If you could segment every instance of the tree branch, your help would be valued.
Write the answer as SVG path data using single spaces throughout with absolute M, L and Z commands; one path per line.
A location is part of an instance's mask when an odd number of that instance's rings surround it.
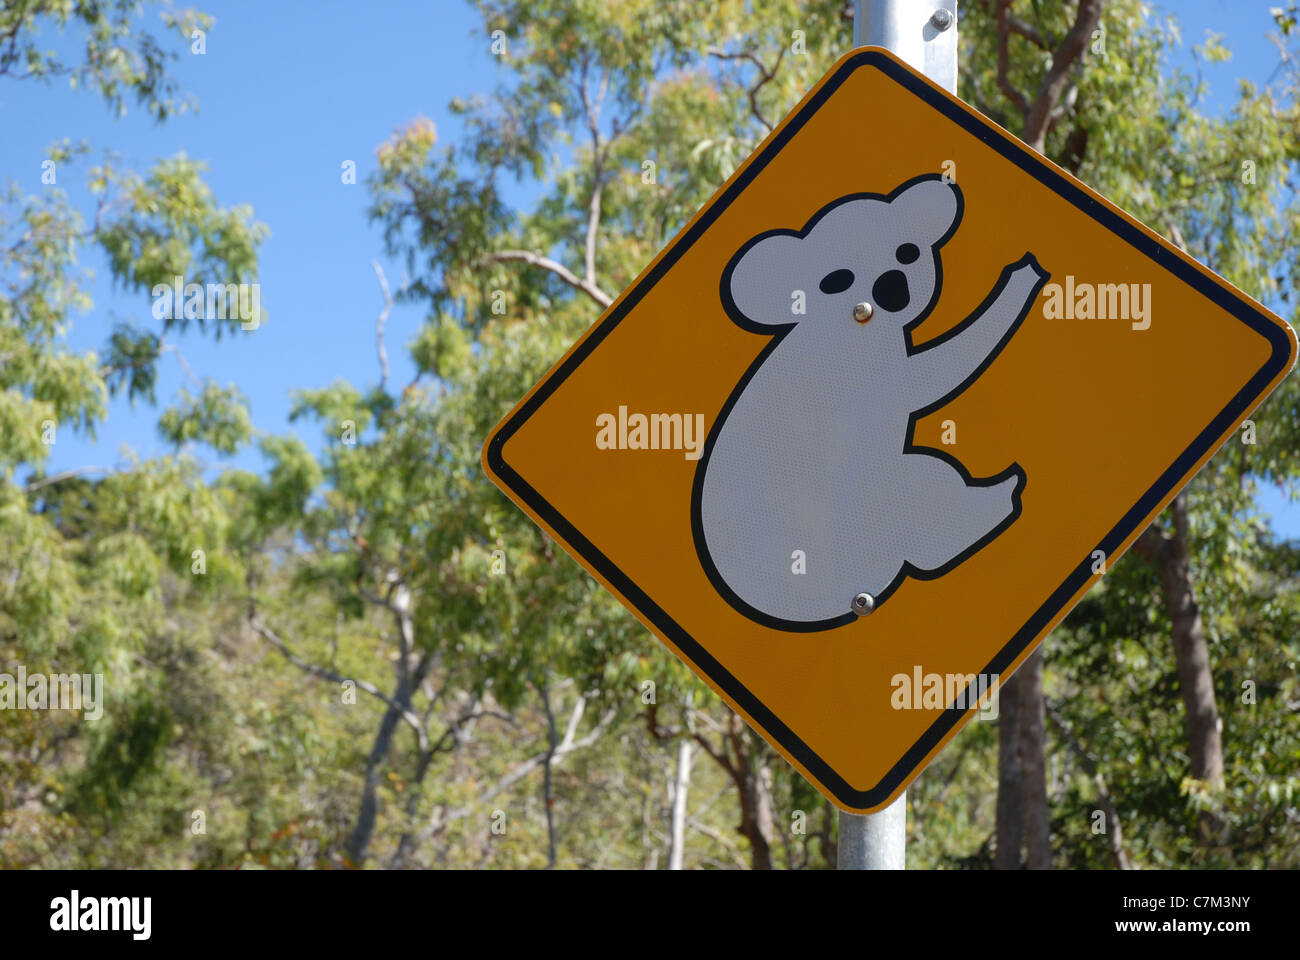
M 1036 151 L 1043 152 L 1045 138 L 1053 112 L 1066 89 L 1068 73 L 1080 56 L 1089 38 L 1098 25 L 1104 0 L 1079 0 L 1074 25 L 1052 54 L 1051 65 L 1032 106 L 1026 113 L 1023 139 Z M 999 16 L 1005 14 L 1009 0 L 1004 0 L 999 9 Z M 1005 17 L 998 23 L 1001 31 Z
M 296 655 L 278 635 L 255 616 L 250 614 L 248 621 L 251 627 L 278 650 L 288 661 L 306 673 L 336 683 L 352 682 L 357 688 L 381 701 L 399 714 L 415 733 L 421 750 L 428 750 L 427 734 L 418 715 L 400 704 L 373 684 L 364 680 L 344 677 L 332 670 L 307 661 Z
M 1007 13 L 1006 21 L 1010 31 L 1023 37 L 1044 50 L 1051 50 L 1050 45 L 1037 28 Z
M 613 301 L 611 297 L 593 283 L 577 276 L 565 266 L 547 257 L 525 250 L 504 250 L 487 255 L 479 260 L 477 264 L 500 263 L 516 261 L 526 263 L 549 272 L 568 285 L 584 293 L 603 308 L 607 308 Z
M 601 214 L 604 164 L 605 157 L 599 130 L 599 116 L 608 85 L 608 72 L 603 73 L 594 104 L 587 91 L 587 62 L 584 58 L 579 85 L 580 97 L 590 135 L 593 161 L 592 188 L 588 204 L 588 216 L 585 239 L 584 262 L 584 281 L 593 287 L 597 284 L 595 266 L 596 244 Z
M 616 708 L 610 708 L 586 736 L 576 739 L 565 738 L 553 751 L 548 750 L 517 765 L 491 788 L 477 798 L 479 804 L 489 801 L 544 764 L 549 753 L 552 769 L 565 757 L 596 742 L 617 714 Z M 452 822 L 470 815 L 473 811 L 473 807 L 465 806 L 450 811 L 428 826 L 420 835 L 420 843 L 442 831 Z M 585 698 L 580 696 L 573 712 L 578 713 L 585 709 Z M 571 717 L 568 726 L 571 731 L 574 725 Z
M 558 746 L 558 733 L 547 687 L 535 681 L 544 708 L 547 724 L 548 749 L 543 760 L 543 801 L 548 841 L 547 869 L 554 869 L 557 861 L 557 842 L 554 819 L 553 803 L 554 801 L 552 779 L 554 757 Z M 580 694 L 570 721 L 570 732 L 580 717 L 585 699 Z
M 384 300 L 384 305 L 377 318 L 376 325 L 377 352 L 381 370 L 380 391 L 384 390 L 389 376 L 389 365 L 384 340 L 384 329 L 393 305 L 393 301 L 385 274 L 377 260 L 372 260 L 371 264 L 379 283 Z
M 91 466 L 66 470 L 31 482 L 25 485 L 25 491 L 29 494 L 69 479 L 91 474 L 114 474 L 120 471 L 111 467 Z
M 1011 83 L 1009 77 L 1009 38 L 1011 30 L 1009 11 L 1011 0 L 998 0 L 995 14 L 997 30 L 997 81 L 1000 90 L 1016 107 L 1023 117 L 1027 114 L 1030 108 L 1028 97 Z
M 757 68 L 760 78 L 758 82 L 747 90 L 752 115 L 770 132 L 775 128 L 762 114 L 757 101 L 757 96 L 762 87 L 773 80 L 783 60 L 786 51 L 784 47 L 780 49 L 776 63 L 770 71 L 757 55 L 751 51 L 729 52 L 715 46 L 708 46 L 705 52 L 721 60 L 747 60 Z

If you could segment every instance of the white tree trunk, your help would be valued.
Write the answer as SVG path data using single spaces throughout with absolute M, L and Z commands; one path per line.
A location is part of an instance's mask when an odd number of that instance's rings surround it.
M 669 863 L 669 870 L 683 870 L 683 862 L 688 793 L 691 773 L 692 753 L 691 734 L 693 730 L 693 692 L 687 692 L 683 708 L 682 732 L 678 742 L 677 764 L 671 792 L 671 821 Z
M 685 735 L 679 738 L 676 770 L 672 793 L 671 842 L 669 860 L 669 870 L 682 870 L 688 793 L 691 773 L 692 751 L 691 743 Z

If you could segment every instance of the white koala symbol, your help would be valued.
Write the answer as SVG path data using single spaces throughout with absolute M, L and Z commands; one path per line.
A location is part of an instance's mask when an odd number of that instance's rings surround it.
M 1017 463 L 988 478 L 974 478 L 953 455 L 912 444 L 915 420 L 947 403 L 979 377 L 1013 336 L 1049 276 L 1030 253 L 1005 268 L 985 301 L 955 329 L 916 348 L 910 333 L 932 310 L 943 286 L 939 250 L 958 228 L 964 204 L 960 189 L 933 174 L 905 182 L 888 195 L 862 193 L 841 197 L 817 212 L 801 230 L 772 230 L 751 239 L 735 255 L 722 275 L 721 296 L 730 318 L 742 328 L 772 337 L 715 419 L 695 476 L 692 517 L 697 552 L 715 588 L 738 610 L 758 622 L 792 631 L 822 630 L 854 621 L 853 598 L 866 592 L 877 607 L 909 576 L 923 580 L 942 576 L 996 537 L 1018 518 L 1026 475 Z M 791 570 L 794 550 L 806 556 L 806 573 Z M 792 316 L 797 291 L 804 291 L 806 312 Z M 855 315 L 855 304 L 870 304 L 869 321 Z

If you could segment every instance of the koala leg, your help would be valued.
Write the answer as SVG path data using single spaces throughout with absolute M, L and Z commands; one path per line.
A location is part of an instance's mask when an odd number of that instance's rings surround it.
M 1023 474 L 1018 472 L 993 485 L 969 485 L 959 472 L 943 459 L 923 454 L 907 454 L 908 487 L 913 493 L 914 514 L 910 522 L 908 561 L 920 570 L 931 571 L 942 568 L 976 544 L 1011 517 L 1017 510 L 1017 494 L 1023 483 Z

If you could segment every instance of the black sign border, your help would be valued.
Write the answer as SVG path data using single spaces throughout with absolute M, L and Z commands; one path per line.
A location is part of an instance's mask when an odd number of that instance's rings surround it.
M 484 452 L 490 470 L 726 694 L 844 806 L 860 811 L 882 805 L 913 773 L 968 711 L 945 709 L 878 784 L 867 790 L 855 789 L 800 738 L 511 467 L 502 456 L 505 443 L 665 275 L 857 68 L 873 67 L 1022 169 L 1087 215 L 1264 337 L 1273 348 L 1267 361 L 1097 546 L 1110 559 L 1163 499 L 1189 480 L 1198 462 L 1232 426 L 1262 400 L 1271 382 L 1293 363 L 1292 342 L 1285 328 L 1084 191 L 1047 160 L 877 48 L 862 48 L 845 57 L 819 87 L 779 128 L 630 290 L 601 319 L 577 347 L 499 427 Z M 1083 560 L 984 668 L 984 675 L 1001 675 L 1027 648 L 1093 575 L 1091 554 Z

